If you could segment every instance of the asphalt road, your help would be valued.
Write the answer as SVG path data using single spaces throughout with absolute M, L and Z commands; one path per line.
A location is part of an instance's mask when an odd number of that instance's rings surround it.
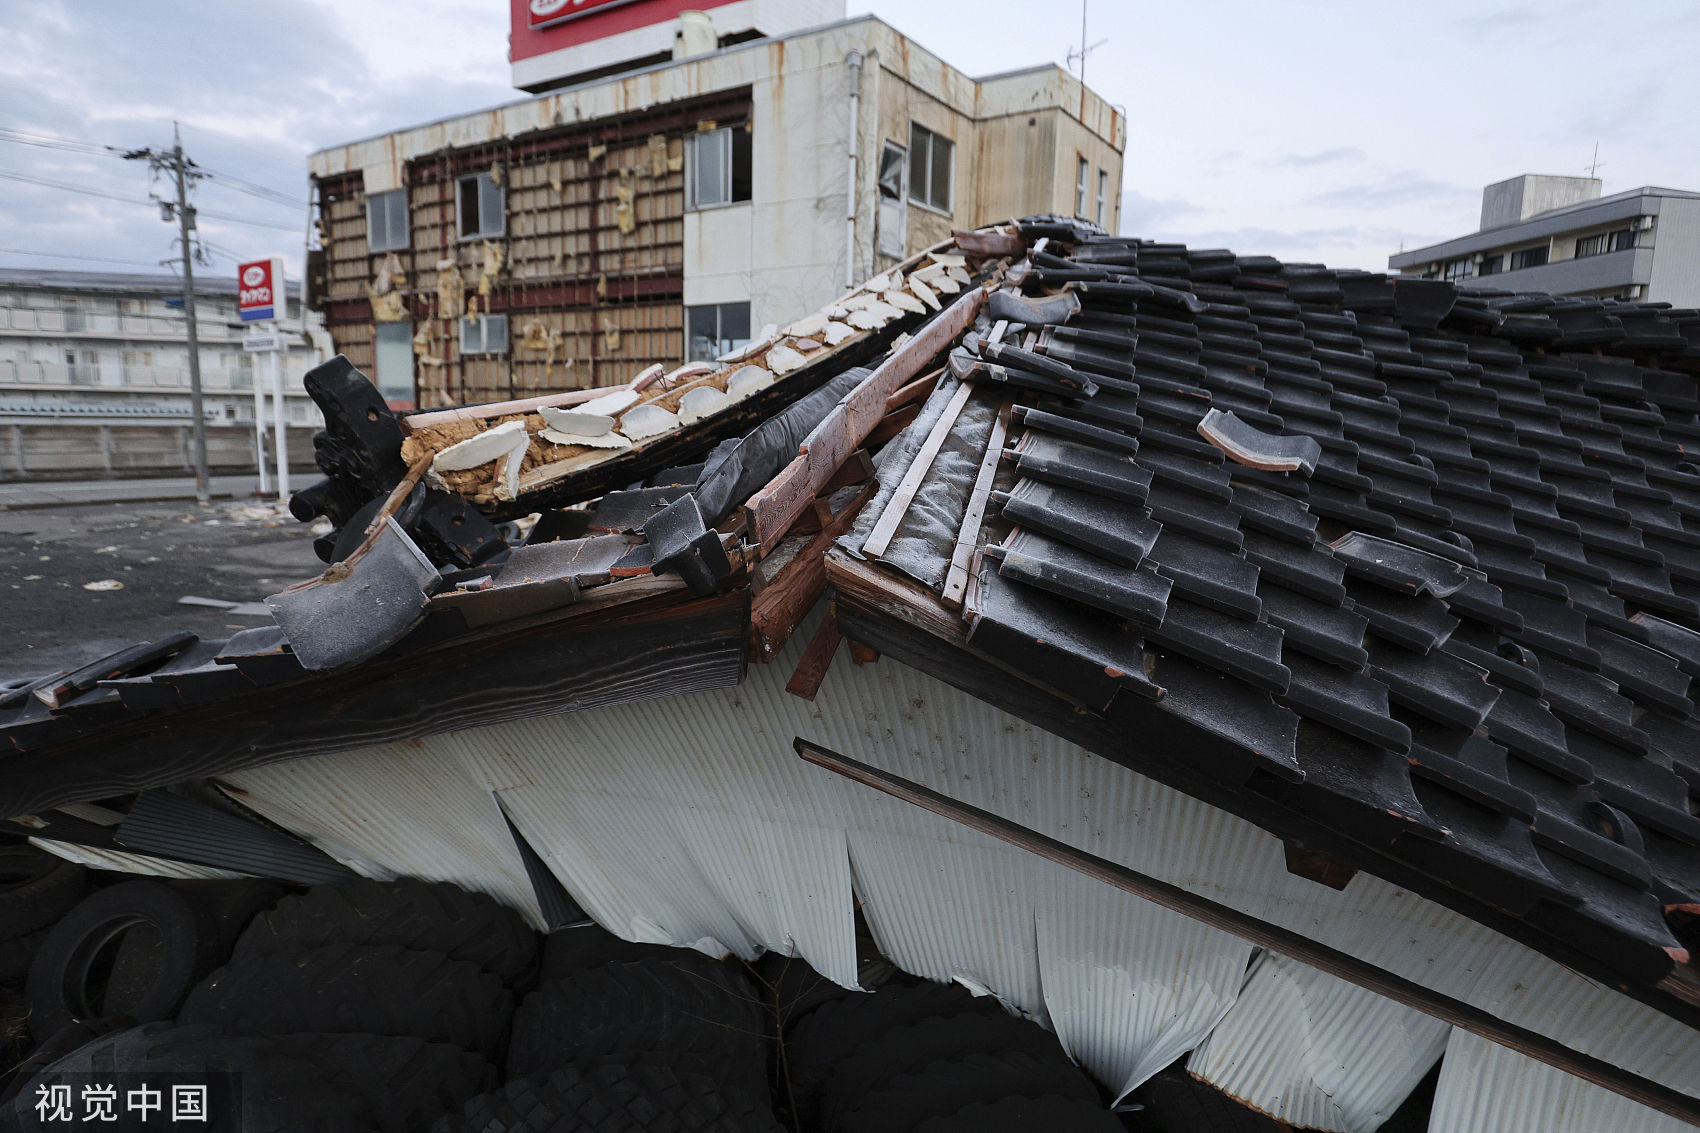
M 0 680 L 71 669 L 129 645 L 185 629 L 213 639 L 269 622 L 269 618 L 178 604 L 185 594 L 240 603 L 258 600 L 323 569 L 311 548 L 312 533 L 275 504 L 258 505 L 226 498 L 198 508 L 193 499 L 44 505 L 0 507 Z M 114 583 L 122 588 L 88 589 L 85 585 Z M 82 494 L 99 497 L 91 487 Z

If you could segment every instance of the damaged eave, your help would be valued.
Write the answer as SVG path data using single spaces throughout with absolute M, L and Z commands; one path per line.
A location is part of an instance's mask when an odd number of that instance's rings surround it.
M 601 597 L 559 611 L 451 635 L 433 644 L 418 643 L 355 669 L 275 686 L 174 715 L 141 715 L 119 726 L 5 757 L 6 774 L 0 777 L 0 815 L 20 815 L 272 763 L 549 713 L 563 712 L 737 684 L 742 676 L 749 605 L 746 588 L 697 599 L 678 581 L 644 578 L 631 588 L 649 596 L 619 603 L 619 584 L 602 587 Z

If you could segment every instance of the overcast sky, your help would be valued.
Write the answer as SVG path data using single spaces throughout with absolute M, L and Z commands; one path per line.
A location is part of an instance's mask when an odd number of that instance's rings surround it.
M 1203 0 L 1175 3 L 1091 0 L 1086 81 L 1129 115 L 1123 231 L 1337 266 L 1385 269 L 1387 254 L 1474 230 L 1482 185 L 1524 172 L 1583 175 L 1598 144 L 1605 193 L 1651 184 L 1700 190 L 1700 84 L 1692 58 L 1700 37 L 1700 4 L 1691 0 L 1546 3 Z M 523 97 L 509 86 L 504 0 L 269 0 L 266 4 L 181 0 L 166 4 L 18 1 L 0 6 L 0 128 L 128 148 L 171 145 L 171 119 L 180 119 L 187 152 L 204 167 L 304 200 L 306 153 L 315 148 Z M 149 205 L 146 163 L 0 141 L 0 265 L 139 271 L 170 255 L 172 230 Z M 850 1 L 849 13 L 872 12 L 970 75 L 1063 60 L 1080 42 L 1080 3 L 1001 0 Z M 214 179 L 198 189 L 203 234 L 216 252 L 212 271 L 230 275 L 236 259 L 281 251 L 298 271 L 305 214 Z M 124 197 L 125 202 L 4 178 L 8 173 Z M 206 216 L 217 212 L 270 227 Z

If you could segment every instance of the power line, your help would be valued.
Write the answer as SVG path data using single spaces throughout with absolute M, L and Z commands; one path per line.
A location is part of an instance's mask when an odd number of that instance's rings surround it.
M 201 171 L 212 183 L 279 204 L 299 209 L 306 209 L 309 205 L 305 200 L 291 196 L 257 183 L 238 178 L 232 175 L 199 167 Z
M 92 155 L 121 157 L 124 151 L 119 147 L 27 132 L 0 126 L 0 141 L 87 154 Z
M 0 254 L 20 255 L 99 262 L 151 267 L 156 268 L 162 266 L 160 261 L 139 261 L 106 257 L 79 255 L 65 253 L 9 248 L 0 248 Z
M 0 178 L 38 185 L 55 189 L 155 208 L 161 203 L 156 199 L 131 198 L 84 187 L 8 171 L 0 170 Z M 298 230 L 298 225 L 264 221 L 211 211 L 195 210 L 198 217 L 247 225 L 293 232 Z

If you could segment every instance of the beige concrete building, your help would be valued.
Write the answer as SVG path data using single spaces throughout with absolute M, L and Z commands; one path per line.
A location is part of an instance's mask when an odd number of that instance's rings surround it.
M 392 401 L 430 407 L 626 381 L 645 367 L 723 354 L 769 323 L 782 323 L 831 301 L 846 285 L 962 229 L 1020 215 L 1054 211 L 1117 228 L 1126 132 L 1125 115 L 1054 64 L 983 78 L 969 77 L 872 16 L 777 33 L 721 25 L 741 11 L 772 20 L 777 7 L 735 3 L 673 18 L 677 58 L 562 86 L 524 101 L 318 152 L 309 157 L 322 247 L 309 253 L 309 302 L 323 311 L 337 348 L 378 381 Z M 515 68 L 541 88 L 551 84 L 519 51 L 517 3 Z M 553 53 L 571 66 L 588 64 L 578 46 Z M 629 23 L 642 0 L 613 10 Z M 834 4 L 798 5 L 810 17 Z

